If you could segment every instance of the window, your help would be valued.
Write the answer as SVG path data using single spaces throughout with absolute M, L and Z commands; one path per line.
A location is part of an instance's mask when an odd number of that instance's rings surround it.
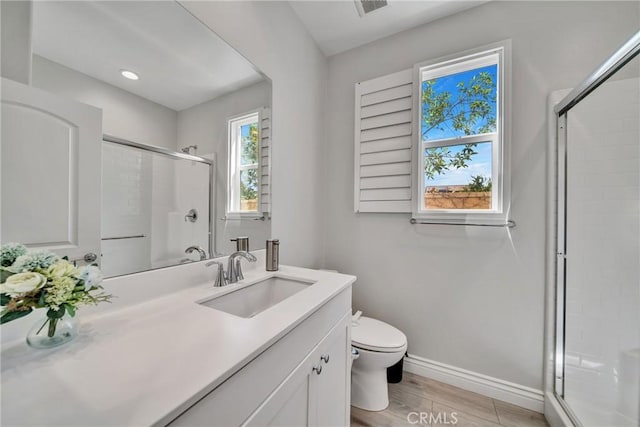
M 228 132 L 229 138 L 228 151 L 229 155 L 227 199 L 227 216 L 245 217 L 260 216 L 260 155 L 260 112 L 253 112 L 229 120 Z
M 506 221 L 506 201 L 508 197 L 508 186 L 504 136 L 506 127 L 505 100 L 506 85 L 505 56 L 509 44 L 501 44 L 489 48 L 485 48 L 441 60 L 416 65 L 418 89 L 418 114 L 417 133 L 418 139 L 416 192 L 414 202 L 414 216 L 419 219 L 460 223 L 481 221 L 488 224 Z

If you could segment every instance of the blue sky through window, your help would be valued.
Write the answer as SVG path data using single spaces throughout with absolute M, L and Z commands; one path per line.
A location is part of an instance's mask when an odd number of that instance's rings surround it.
M 257 153 L 257 146 L 253 142 L 251 136 L 251 128 L 257 126 L 257 122 L 255 122 L 240 126 L 241 144 L 241 152 L 240 165 L 250 165 L 256 163 Z
M 241 125 L 241 135 L 242 139 L 243 139 L 249 136 L 249 135 L 251 124 Z
M 450 101 L 454 104 L 460 95 L 458 84 L 464 82 L 466 87 L 471 86 L 473 77 L 483 72 L 488 73 L 492 78 L 493 82 L 497 82 L 497 65 L 493 65 L 453 74 L 422 82 L 423 91 L 427 85 L 427 81 L 431 81 L 435 82 L 433 86 L 434 92 L 438 94 L 445 92 L 450 92 Z M 424 130 L 427 129 L 427 125 L 423 119 L 422 125 L 423 129 L 423 141 L 450 138 L 464 136 L 464 132 L 454 129 L 451 121 L 447 121 L 439 126 L 430 130 L 424 135 Z M 494 86 L 491 97 L 494 101 L 491 105 L 491 110 L 489 116 L 496 117 L 496 86 Z M 487 124 L 487 119 L 479 119 L 475 125 L 476 130 Z M 423 114 L 428 106 L 423 104 Z

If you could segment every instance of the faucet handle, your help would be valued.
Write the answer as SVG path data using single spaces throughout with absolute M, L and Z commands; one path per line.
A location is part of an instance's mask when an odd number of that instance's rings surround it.
M 243 251 L 237 251 L 230 255 L 228 259 L 228 266 L 227 271 L 228 279 L 229 283 L 235 283 L 239 280 L 243 280 L 244 278 L 242 271 L 240 260 L 240 257 L 244 258 L 250 262 L 254 262 L 258 260 L 254 255 L 249 252 Z
M 215 265 L 219 266 L 218 267 L 218 268 L 216 276 L 213 287 L 220 287 L 225 286 L 228 284 L 226 274 L 225 276 L 224 268 L 222 263 L 217 261 L 210 261 L 205 264 L 205 267 L 209 267 Z

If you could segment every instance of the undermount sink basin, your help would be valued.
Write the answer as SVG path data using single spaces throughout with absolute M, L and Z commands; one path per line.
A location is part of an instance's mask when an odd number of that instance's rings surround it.
M 275 276 L 255 283 L 248 286 L 229 293 L 200 303 L 202 305 L 234 315 L 245 318 L 250 318 L 275 305 L 306 288 L 316 282 L 291 279 Z

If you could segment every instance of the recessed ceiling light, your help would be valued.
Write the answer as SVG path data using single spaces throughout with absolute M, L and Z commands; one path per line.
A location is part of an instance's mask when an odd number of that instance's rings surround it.
M 128 70 L 124 70 L 124 69 L 120 71 L 121 75 L 126 78 L 132 80 L 138 80 L 139 78 L 138 74 L 137 74 L 134 72 Z

